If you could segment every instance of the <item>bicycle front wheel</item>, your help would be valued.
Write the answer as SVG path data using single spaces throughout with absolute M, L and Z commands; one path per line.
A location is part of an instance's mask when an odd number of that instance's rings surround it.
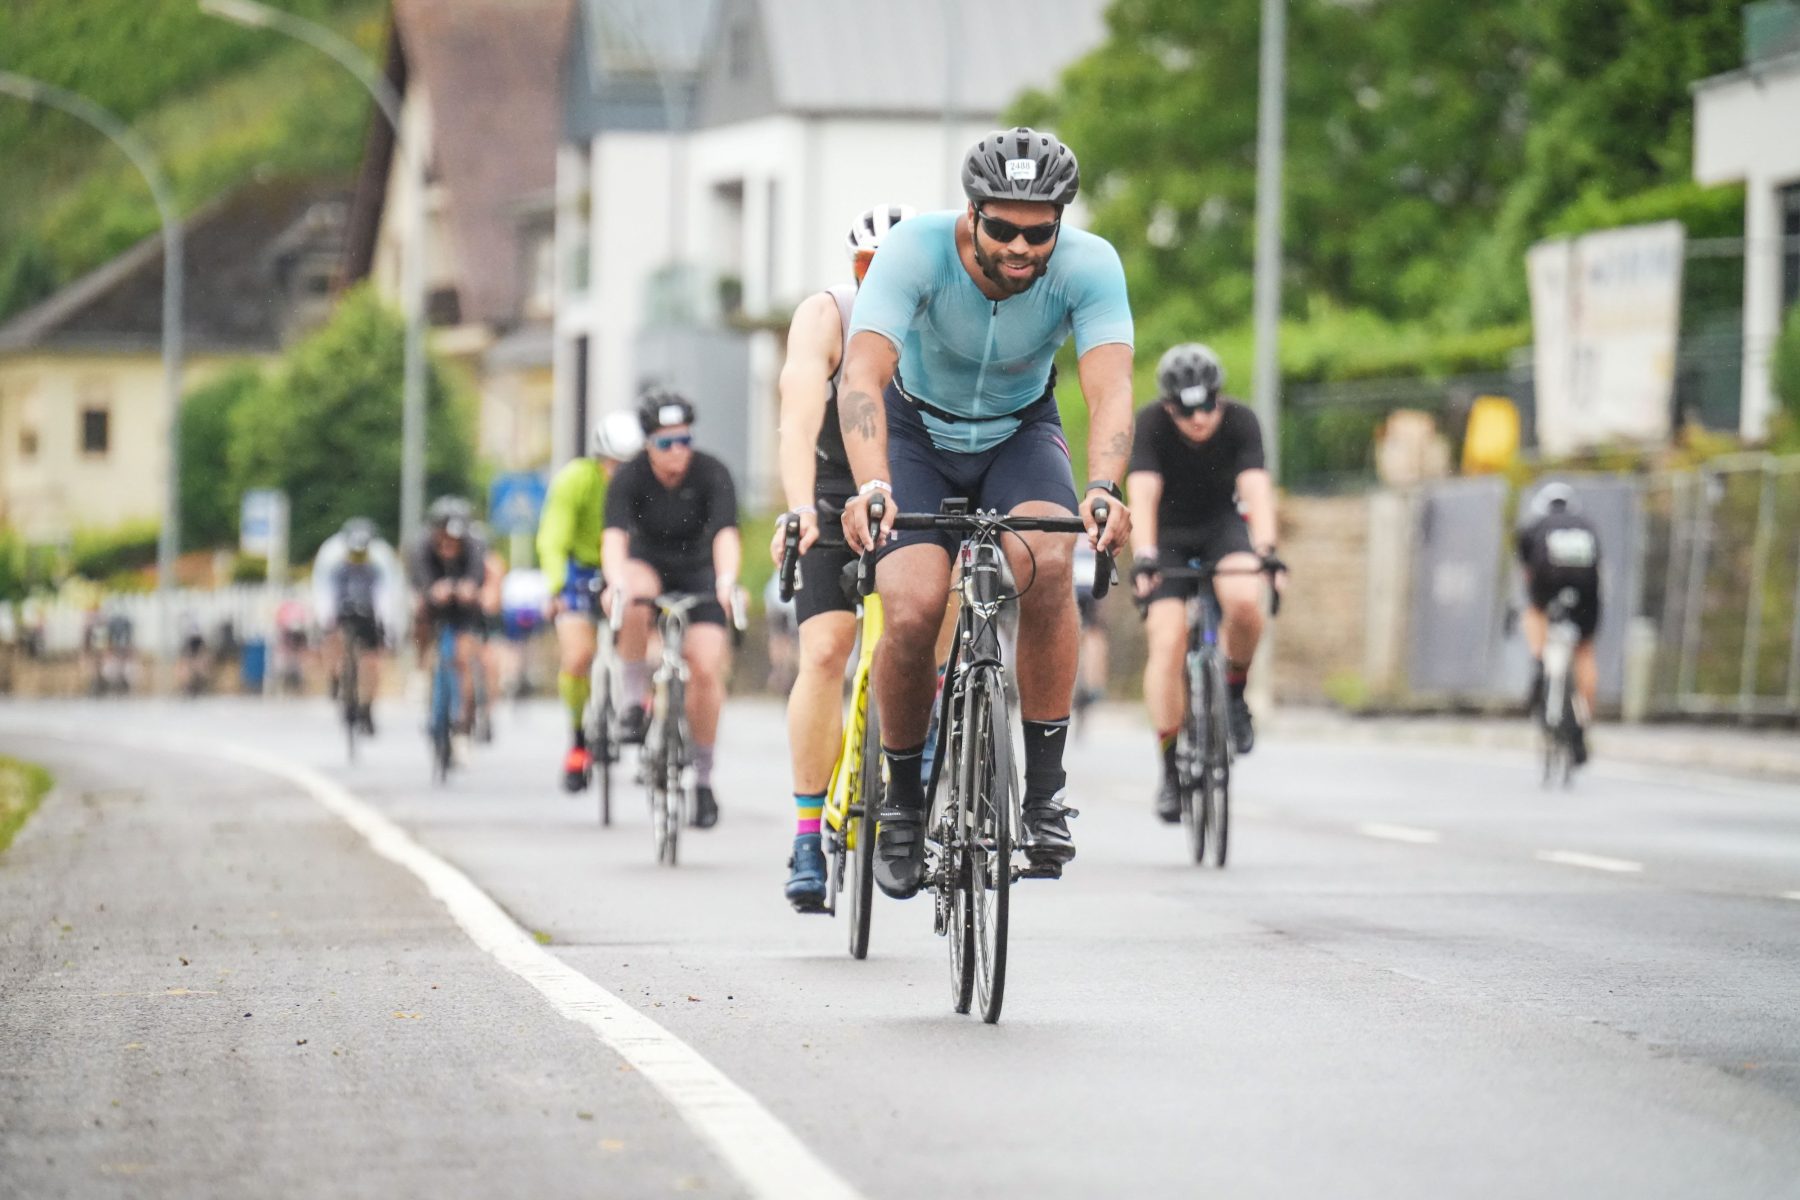
M 849 951 L 854 959 L 866 959 L 869 947 L 873 902 L 873 860 L 875 837 L 875 815 L 880 806 L 882 794 L 882 765 L 878 715 L 871 690 L 865 685 L 863 696 L 864 726 L 858 791 L 847 817 L 847 835 L 851 845 L 846 861 L 850 866 L 850 877 L 846 882 L 850 898 Z
M 1209 662 L 1207 673 L 1209 727 L 1202 764 L 1206 818 L 1215 867 L 1222 868 L 1226 865 L 1229 845 L 1231 740 L 1228 711 L 1228 692 L 1221 662 L 1215 658 Z
M 965 697 L 966 763 L 969 784 L 964 808 L 968 873 L 967 892 L 972 910 L 976 973 L 975 986 L 984 1022 L 998 1022 L 1004 996 L 1012 871 L 1013 814 L 1019 787 L 1014 772 L 1012 734 L 1005 682 L 998 668 L 985 667 L 973 676 Z
M 1188 671 L 1188 702 L 1179 736 L 1177 781 L 1180 789 L 1181 819 L 1191 860 L 1197 865 L 1204 865 L 1207 843 L 1209 807 L 1204 790 L 1205 761 L 1208 735 L 1209 672 L 1200 658 L 1190 653 Z
M 614 716 L 610 686 L 603 689 L 594 706 L 596 717 L 589 732 L 591 771 L 596 786 L 599 824 L 604 828 L 611 825 L 612 763 L 618 752 L 613 738 Z
M 339 680 L 339 696 L 345 729 L 347 758 L 352 765 L 357 761 L 357 742 L 359 730 L 359 683 L 357 673 L 357 655 L 354 648 L 354 642 L 347 631 L 341 631 L 340 636 L 344 637 L 352 647 L 345 657 Z

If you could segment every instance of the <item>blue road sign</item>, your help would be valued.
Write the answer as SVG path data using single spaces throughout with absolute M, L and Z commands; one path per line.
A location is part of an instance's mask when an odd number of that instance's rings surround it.
M 547 483 L 543 475 L 535 472 L 514 472 L 496 477 L 491 484 L 489 502 L 489 526 L 497 532 L 508 534 L 528 534 L 535 531 L 547 494 Z

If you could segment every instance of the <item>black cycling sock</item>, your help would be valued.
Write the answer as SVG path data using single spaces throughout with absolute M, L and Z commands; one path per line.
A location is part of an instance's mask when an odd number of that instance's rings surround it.
M 924 745 L 901 749 L 883 748 L 883 757 L 886 765 L 888 796 L 890 803 L 900 808 L 923 809 L 925 800 L 921 768 Z
M 1177 758 L 1177 738 L 1173 733 L 1161 739 L 1161 749 L 1164 775 L 1166 779 L 1175 779 L 1178 771 Z
M 1025 796 L 1042 798 L 1054 796 L 1064 788 L 1067 773 L 1063 770 L 1063 756 L 1070 720 L 1065 717 L 1054 721 L 1024 720 L 1025 765 Z
M 1250 665 L 1238 663 L 1227 660 L 1225 667 L 1225 675 L 1229 696 L 1235 700 L 1241 700 L 1245 692 Z
M 585 730 L 583 726 L 578 724 L 573 728 L 573 747 L 578 750 L 587 750 L 587 742 Z

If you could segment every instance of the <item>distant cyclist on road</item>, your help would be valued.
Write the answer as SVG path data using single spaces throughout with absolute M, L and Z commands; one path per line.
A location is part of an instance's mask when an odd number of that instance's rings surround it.
M 1155 809 L 1162 821 L 1180 821 L 1180 796 L 1176 774 L 1176 740 L 1184 705 L 1183 663 L 1187 642 L 1186 601 L 1193 584 L 1160 579 L 1159 568 L 1183 566 L 1202 558 L 1223 573 L 1213 582 L 1221 613 L 1231 733 L 1238 754 L 1248 754 L 1255 743 L 1252 717 L 1244 695 L 1248 674 L 1263 629 L 1263 582 L 1254 575 L 1275 554 L 1277 531 L 1274 487 L 1266 467 L 1260 426 L 1254 412 L 1222 395 L 1225 371 L 1214 353 L 1203 344 L 1187 343 L 1169 348 L 1157 365 L 1157 402 L 1138 413 L 1128 484 L 1137 519 L 1132 532 L 1135 589 L 1145 608 L 1147 651 L 1143 688 L 1150 721 L 1158 739 L 1163 768 Z
M 1554 482 L 1542 486 L 1531 499 L 1528 521 L 1518 529 L 1515 542 L 1516 555 L 1525 575 L 1529 603 L 1521 628 L 1534 661 L 1531 707 L 1535 710 L 1544 700 L 1545 684 L 1543 657 L 1549 627 L 1548 608 L 1565 588 L 1574 590 L 1577 599 L 1569 615 L 1581 636 L 1572 663 L 1573 683 L 1581 701 L 1572 752 L 1578 766 L 1588 759 L 1585 730 L 1597 699 L 1598 671 L 1594 640 L 1601 618 L 1599 535 L 1593 524 L 1575 509 L 1574 492 L 1566 483 Z
M 365 518 L 351 518 L 342 529 L 342 556 L 329 570 L 325 606 L 319 607 L 319 620 L 341 656 L 342 645 L 336 639 L 349 639 L 358 654 L 356 670 L 359 695 L 356 699 L 358 722 L 365 734 L 375 734 L 372 712 L 373 698 L 378 694 L 380 654 L 386 642 L 382 619 L 391 602 L 390 592 L 397 583 L 391 568 L 392 552 L 378 538 L 374 524 Z M 388 553 L 377 555 L 377 542 Z M 329 660 L 334 664 L 342 659 L 336 655 Z
M 429 661 L 437 623 L 446 622 L 454 630 L 455 664 L 462 704 L 456 731 L 466 736 L 472 728 L 475 702 L 473 672 L 477 649 L 476 634 L 482 623 L 480 594 L 486 571 L 486 549 L 473 534 L 471 505 L 460 497 L 444 496 L 433 502 L 428 515 L 428 526 L 408 550 L 407 565 L 410 582 L 416 594 L 413 628 L 421 661 Z
M 926 802 L 921 760 L 938 676 L 934 650 L 949 592 L 954 536 L 890 531 L 898 510 L 936 512 L 944 498 L 963 496 L 979 508 L 1040 517 L 1080 515 L 1099 549 L 1110 550 L 1128 538 L 1132 519 L 1118 487 L 1130 451 L 1133 329 L 1122 265 L 1106 240 L 1061 224 L 1080 182 L 1076 156 L 1053 135 L 1020 127 L 987 135 L 966 153 L 961 174 L 967 208 L 916 216 L 889 232 L 857 298 L 839 408 L 848 457 L 860 486 L 843 519 L 846 538 L 856 552 L 879 542 L 884 631 L 874 668 L 887 779 L 873 874 L 886 895 L 914 896 L 924 882 Z M 1072 575 L 1073 535 L 1034 533 L 1004 539 L 1020 595 L 1018 680 L 1026 750 L 1022 819 L 1033 869 L 1050 876 L 1075 856 L 1062 766 L 1077 665 L 1077 617 Z M 1087 481 L 1078 493 L 1055 399 L 1052 358 L 1073 332 L 1081 387 L 1091 415 Z M 877 491 L 890 497 L 881 530 L 870 530 L 869 499 Z M 1096 525 L 1092 507 L 1104 498 L 1111 508 L 1106 528 Z
M 554 475 L 549 487 L 536 538 L 537 556 L 548 589 L 559 651 L 558 690 L 568 712 L 572 743 L 563 761 L 563 787 L 572 794 L 586 788 L 592 763 L 583 718 L 589 695 L 599 613 L 598 597 L 608 484 L 622 463 L 639 455 L 644 441 L 636 413 L 617 412 L 605 415 L 592 430 L 591 455 L 571 460 Z
M 780 564 L 786 524 L 797 521 L 800 528 L 800 587 L 793 598 L 799 627 L 799 667 L 789 695 L 787 717 L 797 825 L 785 895 L 798 912 L 823 912 L 827 866 L 821 848 L 820 824 L 823 802 L 842 735 L 841 695 L 845 666 L 858 634 L 854 607 L 840 585 L 840 573 L 855 558 L 846 548 L 813 545 L 820 537 L 819 507 L 841 511 L 856 491 L 839 422 L 838 402 L 857 291 L 888 231 L 915 212 L 904 205 L 883 205 L 864 212 L 853 222 L 845 242 L 856 282 L 839 284 L 806 299 L 794 314 L 789 330 L 786 362 L 780 377 L 781 406 L 779 456 L 788 512 L 776 528 L 770 555 Z
M 620 717 L 626 741 L 642 741 L 649 723 L 645 705 L 651 668 L 646 656 L 653 614 L 634 599 L 653 599 L 663 593 L 702 594 L 713 598 L 691 609 L 684 650 L 691 676 L 687 694 L 687 716 L 693 744 L 696 791 L 694 825 L 706 829 L 717 822 L 718 808 L 713 785 L 714 753 L 728 659 L 727 610 L 732 607 L 742 559 L 735 486 L 723 461 L 693 448 L 694 405 L 674 391 L 653 388 L 641 397 L 637 414 L 648 448 L 618 468 L 607 491 L 602 557 L 608 572 L 609 604 L 626 604 L 618 639 L 625 694 Z

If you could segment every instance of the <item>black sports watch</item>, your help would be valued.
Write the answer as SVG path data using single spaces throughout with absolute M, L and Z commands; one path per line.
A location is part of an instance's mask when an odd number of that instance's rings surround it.
M 1113 481 L 1105 479 L 1094 479 L 1087 483 L 1084 494 L 1096 490 L 1103 490 L 1112 496 L 1117 501 L 1123 504 L 1123 496 L 1122 491 L 1118 484 Z

